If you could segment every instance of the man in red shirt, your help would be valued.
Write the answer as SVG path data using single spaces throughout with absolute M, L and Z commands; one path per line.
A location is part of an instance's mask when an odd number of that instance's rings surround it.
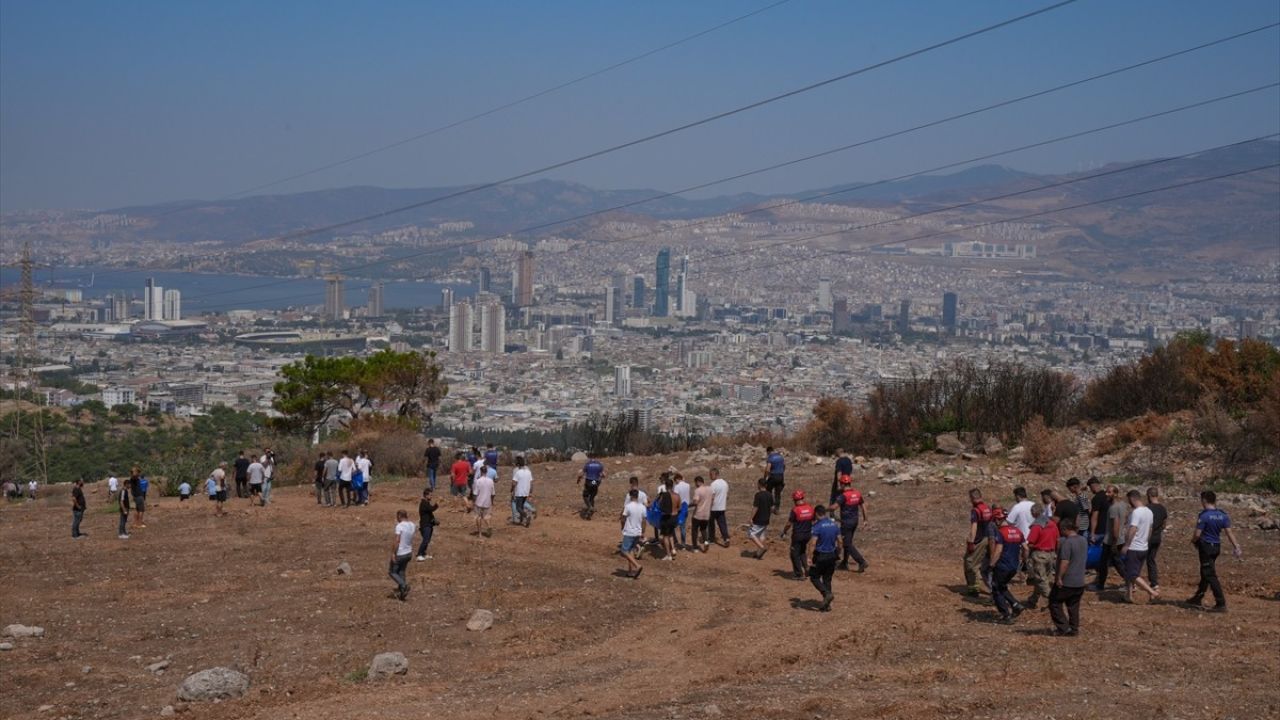
M 1059 538 L 1059 530 L 1056 517 L 1049 516 L 1047 522 L 1039 522 L 1045 513 L 1042 506 L 1038 504 L 1032 507 L 1032 516 L 1037 519 L 1030 528 L 1025 547 L 1028 584 L 1033 586 L 1032 594 L 1025 604 L 1028 609 L 1035 609 L 1041 597 L 1048 597 L 1055 578 L 1056 551 Z
M 455 460 L 450 468 L 451 476 L 450 495 L 459 498 L 461 504 L 460 511 L 465 512 L 467 508 L 468 483 L 471 474 L 472 466 L 465 458 L 462 453 L 458 451 L 455 455 Z

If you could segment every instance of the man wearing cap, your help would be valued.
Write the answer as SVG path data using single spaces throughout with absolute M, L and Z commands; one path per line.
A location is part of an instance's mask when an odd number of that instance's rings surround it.
M 860 520 L 866 520 L 866 501 L 859 491 L 853 488 L 851 475 L 843 475 L 840 479 L 841 492 L 830 508 L 832 515 L 839 511 L 843 552 L 843 556 L 839 565 L 840 570 L 849 570 L 849 562 L 852 558 L 857 564 L 859 573 L 865 572 L 868 564 L 854 544 L 854 535 L 858 528 Z
M 1009 584 L 1018 571 L 1022 560 L 1024 537 L 1016 525 L 1008 523 L 1005 511 L 998 506 L 992 509 L 992 522 L 996 525 L 995 532 L 991 534 L 991 543 L 989 549 L 989 560 L 992 568 L 991 585 L 992 595 L 1000 615 L 1000 621 L 1008 625 L 1025 609 L 1017 601 L 1009 590 Z
M 806 572 L 806 558 L 807 546 L 812 536 L 812 532 L 815 516 L 815 509 L 806 502 L 804 490 L 796 490 L 792 495 L 794 506 L 788 517 L 788 521 L 780 536 L 784 540 L 790 531 L 792 536 L 790 550 L 790 554 L 793 570 L 793 577 L 798 580 L 803 580 Z M 838 538 L 838 526 L 836 529 Z

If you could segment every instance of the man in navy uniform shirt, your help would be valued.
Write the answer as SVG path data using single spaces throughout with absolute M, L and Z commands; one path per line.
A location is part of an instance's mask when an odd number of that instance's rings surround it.
M 823 595 L 823 602 L 819 610 L 825 612 L 829 611 L 833 599 L 832 582 L 838 558 L 838 551 L 841 534 L 839 524 L 829 517 L 825 506 L 819 504 L 815 509 L 817 520 L 812 531 L 815 542 L 813 559 L 809 572 L 810 579 L 815 588 Z
M 1199 515 L 1192 540 L 1197 550 L 1200 563 L 1200 580 L 1195 594 L 1187 600 L 1188 604 L 1197 607 L 1201 607 L 1206 590 L 1211 589 L 1215 600 L 1212 612 L 1226 612 L 1225 596 L 1216 573 L 1216 562 L 1221 550 L 1221 537 L 1224 533 L 1233 545 L 1233 555 L 1238 558 L 1242 556 L 1242 549 L 1231 528 L 1229 516 L 1223 511 L 1216 507 L 1216 494 L 1212 491 L 1203 491 L 1200 496 L 1203 509 Z

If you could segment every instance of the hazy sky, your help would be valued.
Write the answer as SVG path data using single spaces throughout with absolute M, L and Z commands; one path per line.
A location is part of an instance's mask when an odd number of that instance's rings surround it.
M 0 0 L 0 208 L 94 207 L 225 196 L 453 121 L 640 53 L 768 4 L 768 0 L 495 2 L 484 0 L 349 3 L 223 0 L 219 2 L 60 2 Z M 360 184 L 418 188 L 494 180 L 668 127 L 871 63 L 1046 4 L 1039 2 L 794 0 L 755 17 L 593 80 L 427 139 L 271 189 L 286 192 Z M 602 187 L 677 188 L 866 138 L 1280 20 L 1276 0 L 1082 2 L 1038 18 L 733 118 L 555 172 L 550 176 Z M 904 173 L 1270 82 L 1280 79 L 1280 31 L 1272 31 L 1016 107 L 711 190 L 791 191 Z M 1008 159 L 1001 164 L 1032 171 L 1062 171 L 1110 161 L 1184 152 L 1280 130 L 1280 94 L 1274 91 Z

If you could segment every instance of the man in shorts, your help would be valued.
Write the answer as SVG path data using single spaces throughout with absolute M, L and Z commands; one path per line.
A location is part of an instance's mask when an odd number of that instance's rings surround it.
M 1133 588 L 1135 584 L 1145 592 L 1152 601 L 1159 598 L 1159 592 L 1141 577 L 1141 572 L 1146 563 L 1154 517 L 1152 511 L 1146 504 L 1146 499 L 1142 492 L 1135 489 L 1126 494 L 1128 504 L 1131 508 L 1120 553 L 1124 558 L 1125 602 L 1133 603 Z
M 265 469 L 261 461 L 255 459 L 248 467 L 248 482 L 249 494 L 251 501 L 251 506 L 255 501 L 253 500 L 261 495 Z
M 475 515 L 475 530 L 471 531 L 471 535 L 481 535 L 486 538 L 492 536 L 491 521 L 492 511 L 495 489 L 494 480 L 483 470 L 473 479 L 472 492 L 473 511 Z
M 657 498 L 660 514 L 659 532 L 661 546 L 665 553 L 662 559 L 668 561 L 673 561 L 676 555 L 675 540 L 675 530 L 680 501 L 678 497 L 674 492 L 674 482 L 670 473 L 664 473 L 662 488 Z
M 408 519 L 408 513 L 403 510 L 398 510 L 396 515 L 395 538 L 389 568 L 389 575 L 398 586 L 393 595 L 402 602 L 406 600 L 409 593 L 410 587 L 405 577 L 407 566 L 412 558 L 414 539 L 417 529 L 414 523 Z
M 635 552 L 639 546 L 644 534 L 646 508 L 639 500 L 639 490 L 634 488 L 628 493 L 628 498 L 620 515 L 620 523 L 622 534 L 622 540 L 619 550 L 627 565 L 625 572 L 628 578 L 637 579 L 643 570 Z
M 213 483 L 213 496 L 211 497 L 215 502 L 215 515 L 225 515 L 224 504 L 228 497 L 227 483 L 226 462 L 222 461 L 219 465 L 211 474 L 210 478 Z
M 471 465 L 465 458 L 463 452 L 456 452 L 454 462 L 450 467 L 451 482 L 450 487 L 450 495 L 460 500 L 460 512 L 466 512 L 467 497 L 469 493 L 469 483 L 471 471 Z
M 771 515 L 773 511 L 774 495 L 768 486 L 769 481 L 762 477 L 758 482 L 758 489 L 753 500 L 753 511 L 752 523 L 748 532 L 748 540 L 758 548 L 752 555 L 758 560 L 762 558 L 767 551 L 766 536 Z

